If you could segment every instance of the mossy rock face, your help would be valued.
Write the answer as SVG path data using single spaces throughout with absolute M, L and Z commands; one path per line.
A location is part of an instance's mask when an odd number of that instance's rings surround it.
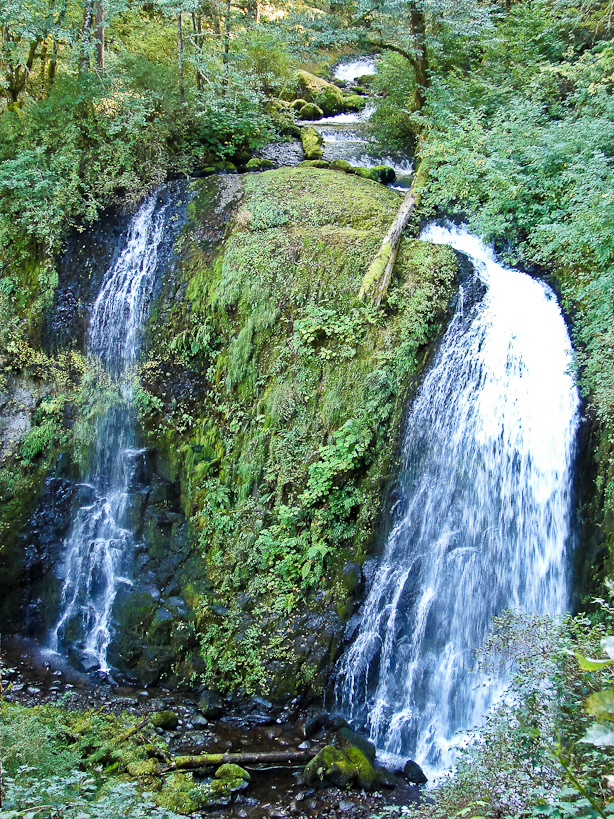
M 306 100 L 300 98 L 295 100 L 294 100 L 291 104 L 292 109 L 298 113 L 304 106 L 308 104 Z
M 317 105 L 313 103 L 308 103 L 303 105 L 298 112 L 298 117 L 302 120 L 320 120 L 324 115 L 323 110 Z
M 310 126 L 302 127 L 301 134 L 301 138 L 304 155 L 306 160 L 318 160 L 322 159 L 323 153 L 321 146 L 323 142 L 323 137 L 314 127 Z
M 364 276 L 400 206 L 400 194 L 354 175 L 305 166 L 198 181 L 182 241 L 175 286 L 164 282 L 163 297 L 148 330 L 150 387 L 163 403 L 159 418 L 148 427 L 151 447 L 168 454 L 179 471 L 182 502 L 206 569 L 183 594 L 195 612 L 194 629 L 203 684 L 219 692 L 238 687 L 279 700 L 300 693 L 321 691 L 344 630 L 343 617 L 351 612 L 356 588 L 343 573 L 348 562 L 360 566 L 371 549 L 388 477 L 395 472 L 394 459 L 410 388 L 427 359 L 426 347 L 444 325 L 457 271 L 456 257 L 450 248 L 402 240 L 384 311 L 359 302 L 357 296 Z M 217 228 L 212 220 L 225 200 L 235 203 Z M 184 397 L 169 389 L 169 378 L 186 387 Z M 227 186 L 217 195 L 210 194 L 213 183 Z
M 261 158 L 253 157 L 247 163 L 245 167 L 249 171 L 260 171 L 269 170 L 275 167 L 275 163 L 270 160 L 265 158 Z

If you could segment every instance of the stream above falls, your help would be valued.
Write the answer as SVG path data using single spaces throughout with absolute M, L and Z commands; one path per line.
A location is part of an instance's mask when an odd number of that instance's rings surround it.
M 393 168 L 397 177 L 388 187 L 402 191 L 410 187 L 413 173 L 413 159 L 402 155 L 385 154 L 378 151 L 371 138 L 370 119 L 376 110 L 372 100 L 368 99 L 365 107 L 360 113 L 343 113 L 312 121 L 304 121 L 300 124 L 314 127 L 323 137 L 322 151 L 324 160 L 329 161 L 336 159 L 345 160 L 352 165 L 369 169 L 383 165 Z M 368 56 L 342 62 L 333 70 L 333 77 L 342 82 L 349 90 L 360 76 L 371 76 L 377 74 L 377 62 Z M 304 159 L 301 143 L 298 139 L 289 142 L 271 143 L 258 152 L 263 157 L 271 160 L 280 166 L 295 166 Z

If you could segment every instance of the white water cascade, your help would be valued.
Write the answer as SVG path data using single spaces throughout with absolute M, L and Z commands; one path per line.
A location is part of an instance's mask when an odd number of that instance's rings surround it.
M 134 536 L 129 520 L 129 500 L 142 452 L 136 445 L 135 418 L 130 372 L 138 356 L 141 326 L 147 312 L 155 283 L 159 248 L 164 235 L 166 204 L 157 207 L 157 195 L 153 194 L 140 208 L 132 220 L 123 250 L 108 271 L 91 313 L 87 346 L 88 357 L 93 364 L 99 363 L 102 378 L 109 378 L 121 397 L 98 421 L 91 469 L 80 493 L 85 499 L 74 517 L 64 545 L 63 585 L 61 594 L 59 618 L 50 635 L 49 646 L 56 652 L 70 647 L 78 652 L 85 667 L 108 671 L 107 652 L 112 636 L 112 608 L 120 583 L 130 584 L 129 575 L 134 546 Z
M 522 612 L 554 615 L 565 612 L 569 602 L 568 574 L 572 536 L 572 476 L 576 433 L 579 421 L 579 396 L 571 373 L 572 351 L 567 329 L 554 293 L 547 285 L 519 271 L 503 267 L 478 238 L 461 229 L 430 226 L 420 238 L 453 247 L 468 256 L 487 292 L 477 304 L 464 306 L 462 286 L 459 305 L 410 410 L 404 444 L 399 500 L 393 509 L 390 533 L 363 608 L 356 637 L 340 662 L 335 692 L 338 709 L 367 730 L 383 758 L 413 757 L 431 775 L 453 766 L 459 735 L 477 727 L 506 681 L 503 677 L 488 684 L 471 670 L 477 648 L 485 641 L 494 616 L 509 608 Z

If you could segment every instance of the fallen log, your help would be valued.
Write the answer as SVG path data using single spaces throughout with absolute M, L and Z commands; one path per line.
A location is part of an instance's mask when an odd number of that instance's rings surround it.
M 150 722 L 154 715 L 153 713 L 150 713 L 141 721 L 137 724 L 133 726 L 119 737 L 119 743 L 123 742 L 130 738 L 136 734 L 144 727 Z
M 212 753 L 189 756 L 176 756 L 168 766 L 160 769 L 161 774 L 176 770 L 190 770 L 207 767 L 219 766 L 226 763 L 231 763 L 239 765 L 244 765 L 262 763 L 306 763 L 316 756 L 318 751 L 292 751 L 221 753 Z
M 421 190 L 426 179 L 426 170 L 422 162 L 414 176 L 412 184 L 393 222 L 385 236 L 377 253 L 370 265 L 363 279 L 359 293 L 359 300 L 364 301 L 368 300 L 375 306 L 379 306 L 386 295 L 392 278 L 392 273 L 398 250 L 399 242 L 403 232 L 415 207 L 419 203 Z

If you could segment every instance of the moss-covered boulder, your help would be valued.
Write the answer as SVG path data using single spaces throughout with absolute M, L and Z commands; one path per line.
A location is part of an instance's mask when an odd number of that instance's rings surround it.
M 304 155 L 306 160 L 317 160 L 322 159 L 323 153 L 322 149 L 323 137 L 314 127 L 310 126 L 302 127 L 301 134 L 301 138 Z
M 331 170 L 341 171 L 345 173 L 354 173 L 353 169 L 350 163 L 345 160 L 339 159 L 335 159 L 330 162 L 329 166 Z
M 298 118 L 301 120 L 319 120 L 324 116 L 324 112 L 319 106 L 314 103 L 306 103 L 298 110 Z
M 308 763 L 303 772 L 303 781 L 310 786 L 323 787 L 327 785 L 332 785 L 341 788 L 354 786 L 367 791 L 374 790 L 379 784 L 378 774 L 372 764 L 359 748 L 350 745 L 340 750 L 331 745 L 327 745 Z
M 363 110 L 366 105 L 366 99 L 362 96 L 355 94 L 344 97 L 343 102 L 344 110 L 347 112 L 359 112 Z
M 357 747 L 369 760 L 372 764 L 375 762 L 376 752 L 375 746 L 364 737 L 347 727 L 343 727 L 336 732 L 334 745 L 344 750 L 350 747 Z
M 260 171 L 269 170 L 275 167 L 275 163 L 268 159 L 264 158 L 252 157 L 247 163 L 245 167 L 249 171 Z
M 307 168 L 312 168 L 329 169 L 329 163 L 325 160 L 321 159 L 319 160 L 305 160 L 299 163 L 298 167 Z
M 215 779 L 228 780 L 232 780 L 241 779 L 247 782 L 249 782 L 251 778 L 249 772 L 240 766 L 232 763 L 225 763 L 218 768 L 215 774 Z
M 395 180 L 396 176 L 395 171 L 391 167 L 382 165 L 371 168 L 367 168 L 356 166 L 352 166 L 353 173 L 365 179 L 369 179 L 384 184 L 390 184 Z
M 167 710 L 163 710 L 152 715 L 151 722 L 154 727 L 158 727 L 164 730 L 175 730 L 178 725 L 178 716 L 173 711 Z
M 279 96 L 286 101 L 303 100 L 307 103 L 313 103 L 319 106 L 327 117 L 344 111 L 344 96 L 341 90 L 334 84 L 306 71 L 298 71 L 286 85 Z
M 294 111 L 298 113 L 304 106 L 308 104 L 306 100 L 299 98 L 292 101 L 291 106 L 291 107 Z

